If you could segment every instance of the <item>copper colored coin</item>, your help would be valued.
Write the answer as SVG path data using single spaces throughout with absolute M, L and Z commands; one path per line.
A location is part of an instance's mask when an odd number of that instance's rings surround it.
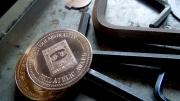
M 91 2 L 91 0 L 68 0 L 68 2 L 66 4 L 67 7 L 72 8 L 72 7 L 75 8 L 81 8 L 86 6 L 90 4 Z
M 38 85 L 39 86 L 46 89 L 53 90 L 58 90 L 63 89 L 69 87 L 79 81 L 86 73 L 89 69 L 92 59 L 92 49 L 90 44 L 86 37 L 79 32 L 71 30 L 59 30 L 48 33 L 37 41 L 31 49 L 28 55 L 28 59 L 27 64 L 26 63 L 28 73 L 32 81 Z
M 22 93 L 27 97 L 32 100 L 54 100 L 60 97 L 64 94 L 65 90 L 59 91 L 50 91 L 42 88 L 34 84 L 28 76 L 26 68 L 26 63 L 27 57 L 28 56 L 24 55 L 19 62 L 16 68 L 15 77 L 16 82 L 17 86 Z

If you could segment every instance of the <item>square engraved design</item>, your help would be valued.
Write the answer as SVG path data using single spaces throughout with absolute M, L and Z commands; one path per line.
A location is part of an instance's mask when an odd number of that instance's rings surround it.
M 77 63 L 77 61 L 68 44 L 66 40 L 64 40 L 62 41 L 57 43 L 43 50 L 42 51 L 44 57 L 49 70 L 51 75 L 53 76 L 63 72 L 69 69 L 74 67 Z

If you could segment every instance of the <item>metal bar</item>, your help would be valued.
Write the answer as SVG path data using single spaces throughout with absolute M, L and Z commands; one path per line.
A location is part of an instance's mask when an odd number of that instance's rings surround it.
M 8 34 L 2 31 L 0 31 L 0 40 L 2 40 L 5 35 L 6 35 Z
M 167 17 L 171 12 L 171 8 L 169 6 L 165 6 L 165 8 L 159 15 L 149 26 L 149 27 L 154 28 L 158 28 L 160 25 Z
M 148 46 L 152 46 L 152 49 L 154 47 L 155 48 L 159 48 L 165 50 L 170 51 L 174 53 L 178 53 L 180 50 L 180 46 L 172 46 L 168 45 L 154 44 L 145 44 Z
M 115 80 L 104 75 L 92 69 L 91 69 L 88 74 L 87 80 L 88 79 L 89 79 L 97 84 L 101 85 L 102 87 L 103 85 L 103 88 L 107 89 L 114 93 L 115 93 L 121 97 L 122 97 L 122 94 L 124 99 L 138 100 L 142 100 L 146 99 L 147 100 L 151 98 L 146 97 L 148 98 L 143 97 L 139 98 L 139 96 L 135 94 L 138 94 L 136 93 L 128 87 Z M 90 18 L 90 14 L 86 13 L 83 13 L 81 17 L 80 23 L 78 31 L 82 33 L 86 36 L 88 35 L 86 34 L 85 34 L 88 28 L 88 26 Z M 124 97 L 125 94 L 125 97 L 128 97 L 126 98 L 124 98 Z
M 180 60 L 180 55 L 167 54 L 163 54 L 151 53 L 147 53 L 133 52 L 127 52 L 113 51 L 97 51 L 97 50 L 93 52 L 93 55 L 102 55 L 109 56 L 107 55 L 112 56 L 120 56 L 133 57 L 137 57 L 148 58 L 167 59 Z
M 175 67 L 172 68 L 172 65 L 180 65 L 180 55 L 165 54 L 149 53 L 132 52 L 124 52 L 108 51 L 93 51 L 93 61 L 103 60 L 108 62 L 109 61 L 118 62 L 118 63 L 135 64 L 146 65 L 151 66 L 160 67 L 168 72 L 169 70 L 174 71 L 178 70 L 178 66 L 177 68 Z
M 34 0 L 24 11 L 19 18 L 15 21 L 14 22 L 9 28 L 9 30 L 8 28 L 6 32 L 9 33 L 18 23 L 25 15 L 38 1 L 39 0 Z
M 35 0 L 31 2 L 32 3 L 27 6 L 29 7 L 26 7 L 22 14 L 16 19 L 15 19 L 7 29 L 2 32 L 4 33 L 0 33 L 0 41 L 11 31 L 13 30 L 18 23 L 26 14 L 26 12 L 27 14 L 29 10 L 36 4 L 38 0 Z
M 115 80 L 108 77 L 92 69 L 89 70 L 91 71 L 89 71 L 87 79 L 89 79 L 96 83 L 96 84 L 98 83 L 100 85 L 105 87 L 102 87 L 110 90 L 114 93 L 117 93 L 117 95 L 121 95 L 121 98 L 123 94 L 123 98 L 125 94 L 128 99 L 139 100 L 143 100 L 142 98 L 138 98 L 140 97 L 135 94 L 138 94 L 133 92 L 135 91 L 133 91 L 128 87 Z M 80 23 L 78 31 L 82 33 L 86 36 L 87 35 L 86 32 L 87 31 L 90 18 L 90 14 L 86 13 L 83 13 L 81 17 Z M 105 84 L 108 86 L 104 86 Z
M 87 36 L 87 32 L 86 34 L 87 31 L 90 19 L 90 14 L 85 12 L 83 12 L 81 16 L 81 18 L 78 30 L 80 32 L 86 36 Z
M 159 75 L 156 82 L 154 90 L 154 94 L 157 100 L 160 101 L 171 101 L 164 96 L 166 95 L 163 95 L 163 91 L 165 79 L 165 72 L 164 72 L 160 74 Z
M 88 71 L 87 79 L 92 81 L 99 85 L 100 85 L 104 88 L 111 91 L 116 94 L 122 97 L 122 96 L 126 98 L 128 100 L 136 100 L 140 101 L 144 100 L 146 101 L 150 101 L 150 98 L 148 97 L 143 96 L 136 92 L 134 92 L 136 91 L 132 89 L 127 86 L 126 86 L 123 84 L 113 79 L 98 72 L 92 69 L 90 69 L 89 73 Z
M 180 6 L 179 8 L 179 2 L 180 4 L 179 0 L 167 0 L 169 4 L 171 7 L 172 13 L 175 17 L 175 19 L 176 17 L 179 22 L 180 20 L 180 15 L 179 10 Z
M 146 70 L 145 69 L 149 71 L 152 70 L 155 74 L 155 71 L 158 72 L 161 70 L 159 67 L 151 66 L 138 64 L 131 64 L 123 63 L 119 63 L 122 65 L 130 67 L 134 67 L 135 69 L 139 68 L 138 69 Z

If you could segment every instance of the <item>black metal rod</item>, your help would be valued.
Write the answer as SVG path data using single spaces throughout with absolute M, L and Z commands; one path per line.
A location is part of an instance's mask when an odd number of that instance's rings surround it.
M 135 64 L 146 65 L 158 67 L 162 67 L 160 68 L 163 69 L 170 71 L 169 70 L 173 71 L 174 70 L 179 70 L 177 66 L 176 68 L 177 65 L 180 65 L 180 55 L 166 54 L 149 53 L 132 52 L 125 52 L 109 51 L 93 51 L 93 61 L 103 60 L 106 61 L 112 61 L 120 63 Z M 174 65 L 175 67 L 172 68 L 172 65 Z
M 138 93 L 133 89 L 132 89 L 125 85 L 120 82 L 117 81 L 111 78 L 96 71 L 92 69 L 90 69 L 87 76 L 87 79 L 95 83 L 108 90 L 109 91 L 110 91 L 122 97 L 122 96 L 126 98 L 127 100 L 140 101 L 144 100 L 146 101 L 150 101 L 151 98 L 143 96 L 144 95 L 141 95 Z
M 154 28 L 158 28 L 161 24 L 167 17 L 171 12 L 171 10 L 169 6 L 166 6 L 165 8 L 159 15 L 149 26 L 149 27 Z
M 80 32 L 86 36 L 87 36 L 87 32 L 86 34 L 87 31 L 90 19 L 90 14 L 85 12 L 83 12 L 81 16 L 81 18 L 78 30 Z
M 165 97 L 163 93 L 164 84 L 165 80 L 165 72 L 164 72 L 160 74 L 159 75 L 156 82 L 154 90 L 154 94 L 157 100 L 160 101 L 171 101 Z

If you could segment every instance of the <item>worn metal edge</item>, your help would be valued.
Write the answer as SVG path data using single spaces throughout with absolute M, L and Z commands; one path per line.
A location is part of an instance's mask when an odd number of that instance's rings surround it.
M 28 2 L 28 1 L 19 0 L 0 18 L 0 42 L 1 40 L 1 39 L 9 33 L 16 25 L 24 16 L 33 6 L 38 0 L 32 0 Z

